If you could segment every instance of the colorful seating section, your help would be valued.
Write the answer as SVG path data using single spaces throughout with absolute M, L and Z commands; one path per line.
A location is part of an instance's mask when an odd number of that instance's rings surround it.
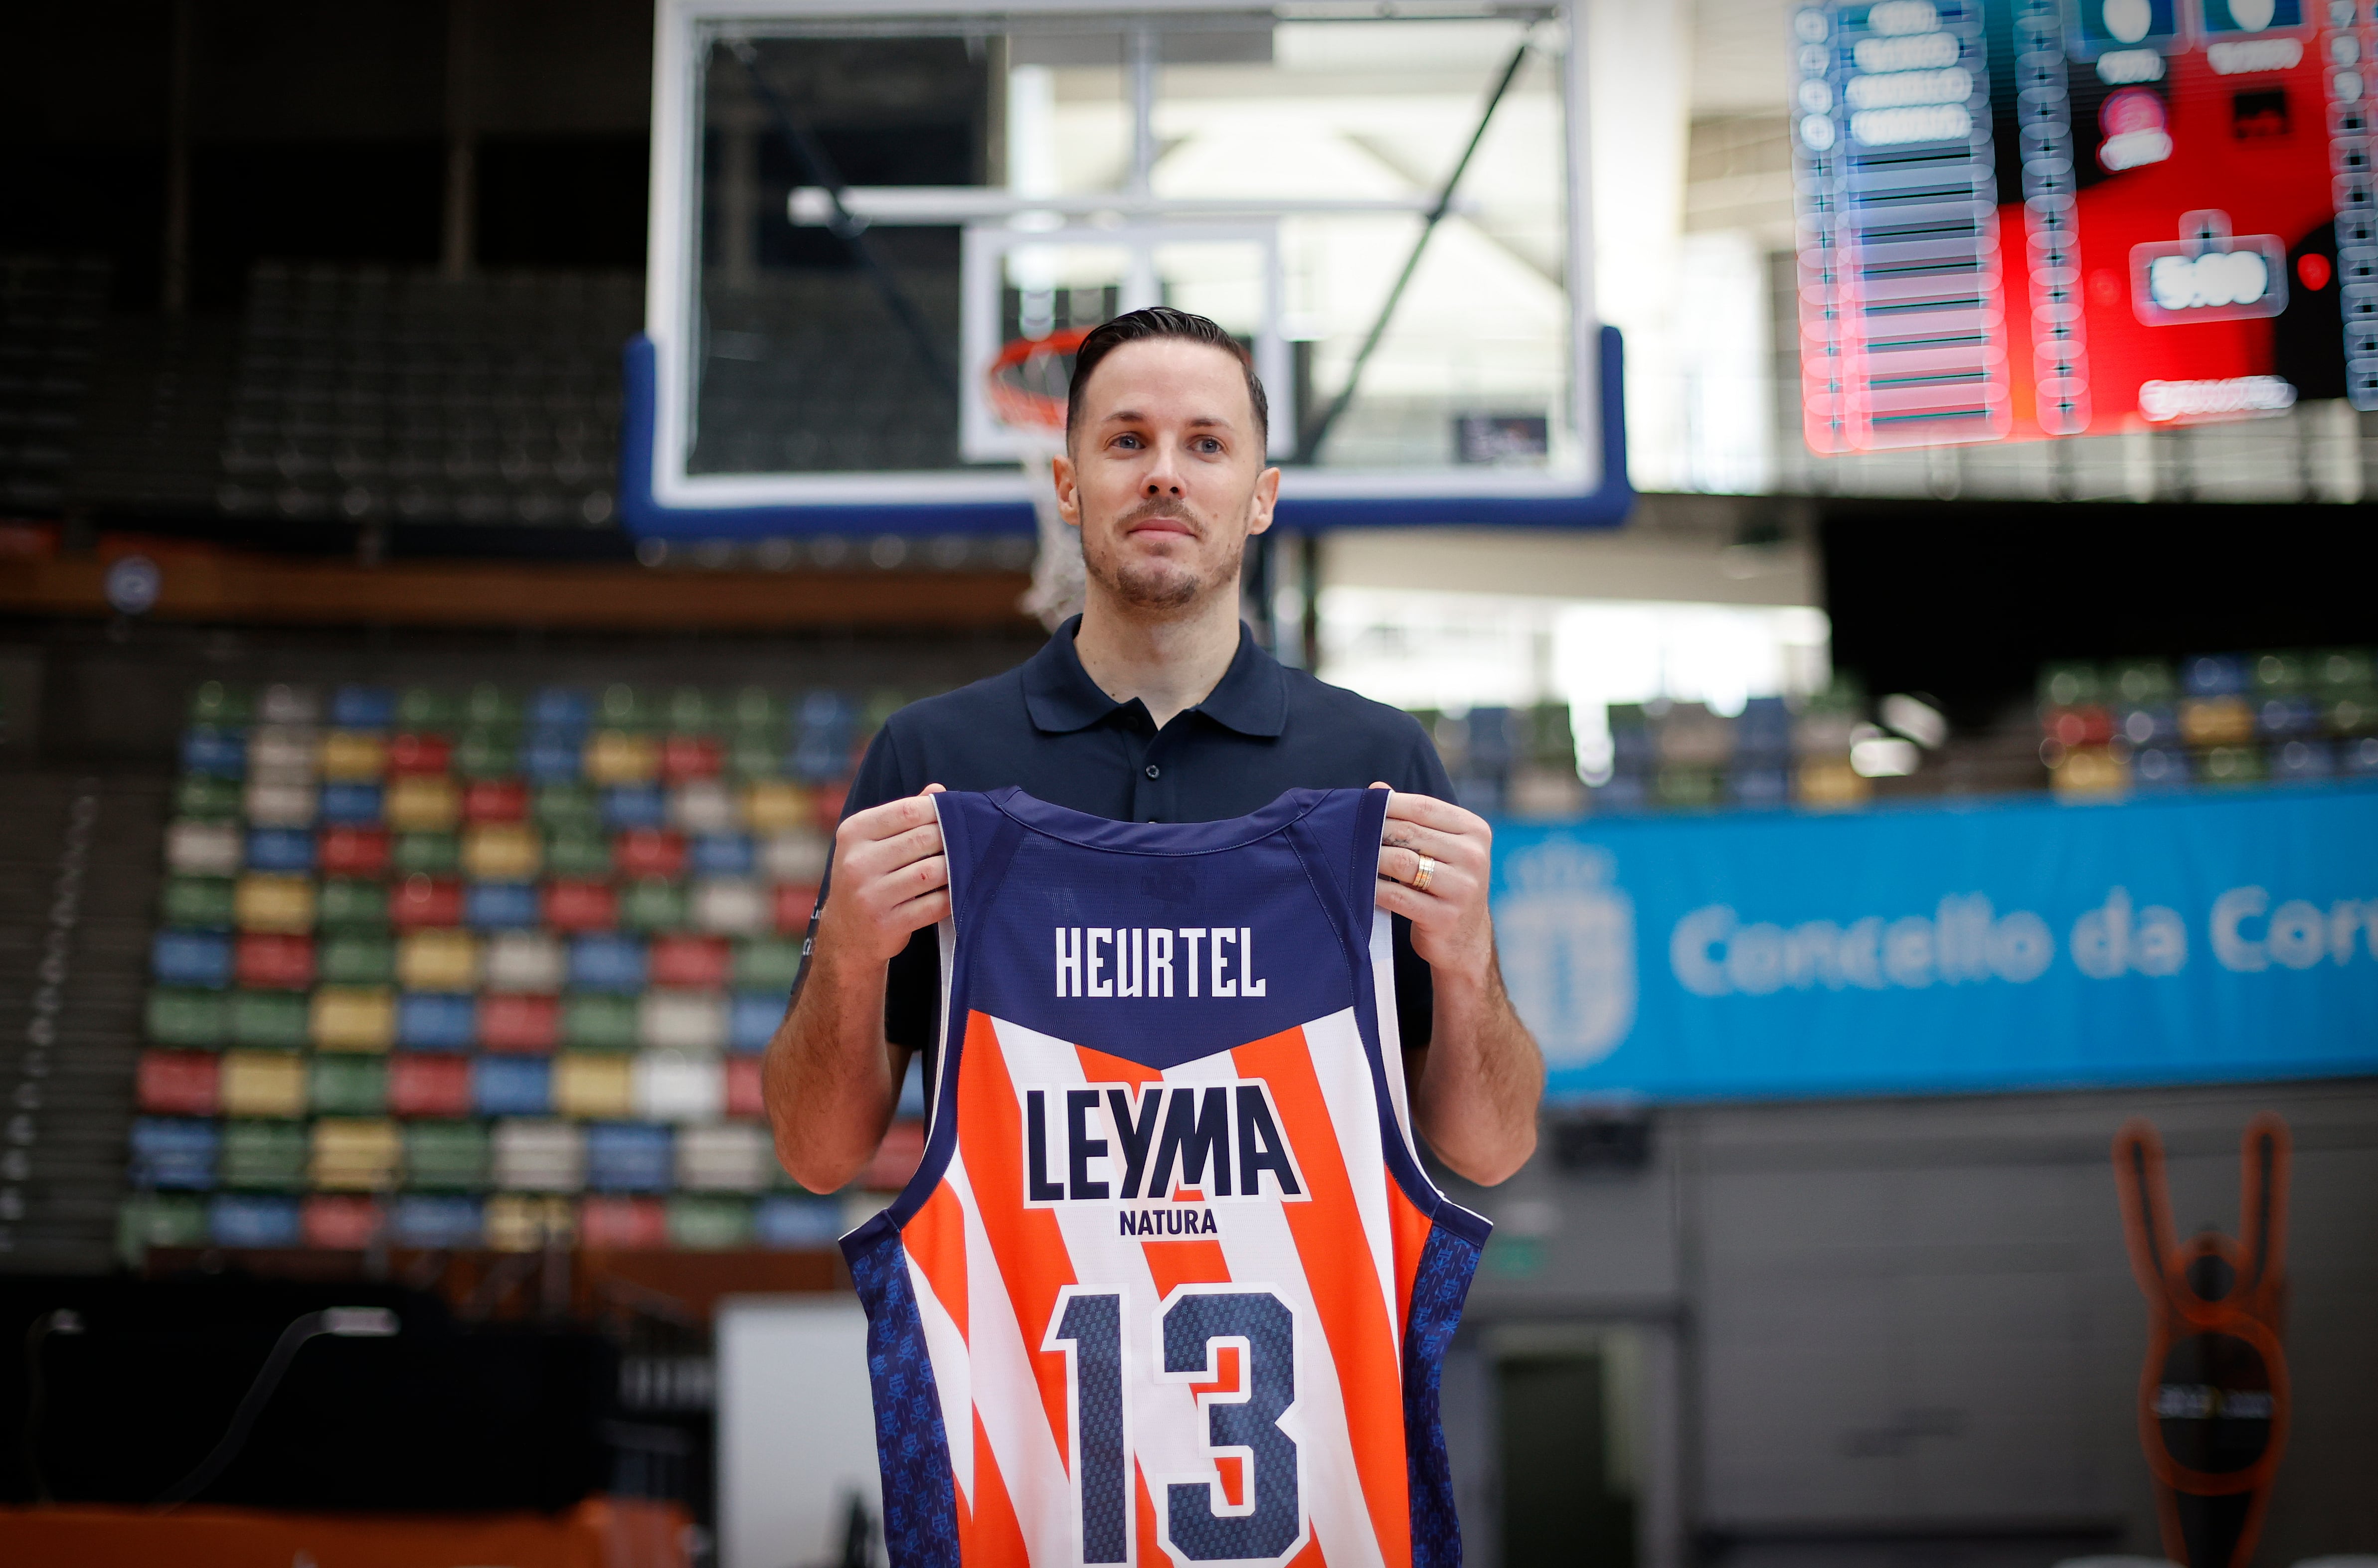
M 1697 701 L 1613 704 L 1606 709 L 1612 746 L 1612 776 L 1591 793 L 1594 810 L 1614 811 L 1721 807 L 1770 808 L 1794 804 L 1823 808 L 1853 807 L 1868 799 L 1871 786 L 1852 765 L 1852 748 L 1865 721 L 1863 694 L 1845 681 L 1817 696 L 1791 702 L 1781 697 L 1752 698 L 1737 715 L 1722 714 Z
M 2138 660 L 2109 664 L 2058 664 L 2042 670 L 2039 687 L 2042 758 L 2060 794 L 2087 796 L 2206 785 L 2317 782 L 2341 777 L 2378 777 L 2378 676 L 2370 649 L 2196 655 L 2174 666 L 2160 660 Z
M 760 1056 L 784 1011 L 852 761 L 893 699 L 642 689 L 234 688 L 210 682 L 195 693 L 171 819 L 133 1133 L 127 1233 L 147 1244 L 358 1247 L 378 1239 L 411 1246 L 818 1246 L 840 1229 L 840 1205 L 793 1191 L 775 1160 L 761 1105 Z

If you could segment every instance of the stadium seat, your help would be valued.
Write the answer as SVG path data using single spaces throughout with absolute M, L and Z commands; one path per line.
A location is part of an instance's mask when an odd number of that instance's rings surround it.
M 786 995 L 774 991 L 736 993 L 729 1001 L 727 1049 L 739 1054 L 754 1055 L 763 1052 L 784 1017 L 787 1007 Z
M 424 1248 L 453 1248 L 479 1246 L 484 1235 L 481 1204 L 477 1199 L 460 1195 L 407 1194 L 395 1199 L 389 1208 L 390 1239 L 399 1245 Z
M 403 1054 L 388 1063 L 388 1111 L 400 1118 L 441 1118 L 468 1116 L 472 1107 L 472 1074 L 470 1059 L 457 1055 Z
M 221 993 L 160 987 L 150 992 L 144 1015 L 148 1037 L 158 1046 L 219 1049 L 229 1042 L 228 1001 Z
M 200 773 L 185 773 L 175 787 L 173 798 L 173 808 L 177 816 L 198 821 L 207 821 L 235 818 L 240 814 L 245 796 L 236 782 Z
M 682 1250 L 724 1250 L 750 1246 L 754 1235 L 752 1206 L 746 1199 L 718 1195 L 679 1195 L 668 1198 L 666 1206 L 666 1233 L 668 1245 Z
M 568 1245 L 575 1241 L 576 1207 L 566 1199 L 511 1192 L 490 1197 L 485 1204 L 483 1221 L 484 1245 L 499 1251 L 526 1251 L 541 1250 L 549 1244 Z
M 570 941 L 568 963 L 568 982 L 573 988 L 626 993 L 640 990 L 645 982 L 645 945 L 634 937 L 610 934 L 581 935 Z
M 171 870 L 181 875 L 229 877 L 235 874 L 243 865 L 244 836 L 239 823 L 215 820 L 181 820 L 169 825 L 166 844 L 166 862 Z
M 387 750 L 384 739 L 378 735 L 335 729 L 322 736 L 318 748 L 318 767 L 325 780 L 378 782 L 386 772 Z
M 632 1059 L 632 1115 L 652 1121 L 703 1123 L 717 1119 L 726 1110 L 723 1063 L 715 1057 L 691 1055 L 670 1048 L 643 1051 Z
M 556 1048 L 561 1033 L 558 999 L 549 995 L 488 994 L 480 999 L 476 1031 L 483 1050 L 532 1054 L 548 1054 Z
M 157 1113 L 201 1116 L 212 1116 L 220 1107 L 221 1059 L 206 1052 L 151 1049 L 143 1053 L 137 1068 L 135 1100 L 139 1109 Z
M 335 826 L 324 829 L 318 842 L 320 871 L 330 877 L 377 878 L 387 873 L 391 858 L 391 837 L 384 827 Z M 384 890 L 381 902 L 385 911 L 386 900 Z
M 328 721 L 333 725 L 350 729 L 367 730 L 386 730 L 395 720 L 396 694 L 387 688 L 353 683 L 340 686 L 331 696 Z
M 577 1192 L 584 1186 L 586 1155 L 583 1129 L 570 1122 L 514 1119 L 497 1122 L 493 1138 L 493 1179 L 498 1188 L 531 1192 Z
M 787 1249 L 831 1248 L 846 1228 L 840 1206 L 830 1200 L 801 1196 L 782 1195 L 764 1198 L 756 1206 L 754 1217 L 755 1239 L 763 1246 Z
M 311 1042 L 320 1051 L 385 1052 L 393 1044 L 398 1030 L 395 995 L 380 985 L 325 986 L 313 994 L 309 1024 Z M 368 974 L 385 979 L 389 965 L 376 961 L 387 952 L 386 944 L 362 948 L 348 967 L 358 979 Z
M 554 1066 L 546 1058 L 476 1058 L 471 1064 L 471 1107 L 482 1117 L 546 1117 L 554 1106 Z
M 401 832 L 445 833 L 455 828 L 460 819 L 460 795 L 451 779 L 440 774 L 407 774 L 391 777 L 386 787 L 384 808 L 388 825 Z
M 242 989 L 230 994 L 231 1043 L 236 1047 L 289 1051 L 303 1049 L 309 1033 L 307 998 L 293 991 Z
M 729 1058 L 724 1064 L 726 1086 L 726 1114 L 730 1117 L 756 1121 L 765 1118 L 763 1065 L 755 1057 Z
M 167 985 L 220 988 L 231 978 L 233 949 L 229 938 L 199 932 L 165 930 L 157 933 L 152 944 L 152 972 L 158 980 Z
M 480 975 L 478 940 L 468 931 L 451 928 L 408 929 L 399 940 L 396 966 L 399 982 L 409 990 L 427 992 L 468 992 L 477 989 Z
M 544 847 L 539 833 L 522 821 L 475 822 L 463 834 L 462 856 L 465 874 L 483 882 L 524 882 L 539 874 Z
M 383 931 L 328 928 L 317 947 L 318 980 L 325 987 L 376 987 L 392 984 L 396 978 L 396 945 Z
M 395 1185 L 402 1167 L 402 1142 L 396 1122 L 382 1118 L 324 1118 L 314 1121 L 308 1172 L 309 1185 L 320 1191 L 381 1191 Z
M 222 1135 L 213 1120 L 145 1117 L 135 1119 L 132 1130 L 130 1182 L 137 1189 L 210 1190 L 215 1186 Z
M 380 1204 L 368 1197 L 318 1192 L 304 1199 L 300 1212 L 300 1233 L 305 1245 L 316 1248 L 354 1251 L 369 1247 L 383 1235 L 384 1216 Z
M 305 990 L 315 981 L 314 946 L 310 935 L 241 932 L 234 940 L 233 973 L 241 986 L 252 987 Z
M 294 1197 L 224 1193 L 214 1198 L 206 1210 L 207 1239 L 217 1247 L 281 1248 L 302 1245 L 307 1239 L 301 1219 L 300 1202 Z
M 375 826 L 382 823 L 386 818 L 384 791 L 378 784 L 346 782 L 321 785 L 318 801 L 318 817 L 322 823 L 350 826 Z
M 310 775 L 281 776 L 251 771 L 243 805 L 247 820 L 256 825 L 306 830 L 314 824 L 320 806 L 320 796 Z
M 597 1120 L 588 1126 L 586 1179 L 589 1191 L 607 1192 L 660 1192 L 668 1190 L 674 1174 L 673 1142 L 666 1126 L 621 1120 Z
M 686 865 L 695 876 L 719 878 L 743 878 L 751 875 L 757 861 L 751 840 L 744 834 L 725 831 L 703 832 L 688 842 Z
M 583 1246 L 599 1249 L 652 1249 L 666 1246 L 668 1240 L 667 1211 L 658 1200 L 618 1197 L 587 1198 L 580 1206 L 579 1237 Z
M 690 923 L 699 930 L 727 936 L 753 935 L 770 930 L 774 926 L 775 909 L 768 888 L 753 879 L 739 876 L 705 879 L 694 884 L 689 912 Z
M 308 1108 L 317 1115 L 379 1117 L 390 1109 L 390 1065 L 378 1057 L 343 1057 L 324 1055 L 315 1057 L 308 1065 L 307 1092 Z
M 765 1130 L 749 1123 L 731 1122 L 689 1128 L 679 1134 L 677 1185 L 683 1190 L 758 1193 L 770 1185 L 776 1173 L 775 1158 Z
M 581 1052 L 629 1052 L 636 1048 L 640 1035 L 637 1001 L 633 996 L 576 993 L 562 999 L 560 1039 L 563 1047 Z
M 319 773 L 321 760 L 321 736 L 311 725 L 267 721 L 249 732 L 246 760 L 246 770 L 252 774 L 310 777 Z
M 555 936 L 544 931 L 515 930 L 498 933 L 489 938 L 485 950 L 484 978 L 488 991 L 551 994 L 561 990 L 566 972 L 565 951 Z
M 305 1184 L 308 1152 L 307 1131 L 299 1122 L 277 1120 L 240 1120 L 226 1124 L 220 1171 L 220 1184 L 226 1189 L 294 1192 Z M 287 1229 L 294 1231 L 293 1203 Z
M 732 952 L 724 938 L 685 934 L 656 937 L 648 949 L 648 976 L 652 986 L 714 989 L 724 987 L 729 978 Z
M 252 871 L 236 881 L 234 901 L 234 920 L 243 930 L 301 934 L 312 931 L 316 922 L 314 881 L 308 877 Z
M 317 904 L 318 923 L 327 931 L 383 931 L 388 925 L 388 893 L 385 885 L 378 881 L 331 876 L 320 882 Z
M 636 1114 L 634 1058 L 625 1055 L 564 1051 L 553 1059 L 553 1107 L 560 1115 L 583 1119 L 625 1118 Z
M 391 775 L 434 775 L 441 780 L 451 769 L 452 742 L 441 734 L 408 733 L 396 734 L 389 744 L 387 767 Z
M 222 1059 L 219 1099 L 222 1114 L 237 1117 L 294 1118 L 306 1115 L 307 1094 L 307 1063 L 299 1057 L 276 1053 L 235 1050 L 225 1053 Z
M 469 1049 L 474 1042 L 476 1017 L 475 999 L 469 995 L 408 991 L 399 996 L 397 1005 L 397 1045 L 410 1050 L 437 1051 L 461 1051 Z
M 406 1186 L 424 1191 L 480 1191 L 487 1185 L 492 1159 L 491 1141 L 487 1129 L 474 1120 L 415 1120 L 403 1126 Z
M 655 987 L 643 994 L 638 1007 L 637 1039 L 643 1049 L 714 1055 L 725 1048 L 727 1038 L 727 1012 L 723 995 L 708 990 L 674 990 Z

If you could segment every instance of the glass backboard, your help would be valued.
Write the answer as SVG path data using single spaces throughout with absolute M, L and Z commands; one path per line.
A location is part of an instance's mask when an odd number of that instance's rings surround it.
M 1027 460 L 1045 436 L 1007 424 L 989 380 L 1003 354 L 1158 302 L 1210 315 L 1251 347 L 1273 409 L 1272 456 L 1285 470 L 1280 521 L 1291 528 L 1397 522 L 1615 523 L 1627 504 L 1616 416 L 1615 339 L 1590 319 L 1581 89 L 1566 3 L 1383 7 L 1326 1 L 1270 6 L 890 6 L 845 0 L 667 0 L 658 7 L 647 330 L 631 352 L 624 511 L 638 532 L 685 537 L 1028 528 Z

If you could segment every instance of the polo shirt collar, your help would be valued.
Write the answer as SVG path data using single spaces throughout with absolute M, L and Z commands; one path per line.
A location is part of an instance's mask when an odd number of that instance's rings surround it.
M 1036 728 L 1047 733 L 1067 733 L 1085 729 L 1104 720 L 1119 707 L 1085 671 L 1074 643 L 1081 618 L 1077 614 L 1059 627 L 1041 650 L 1023 665 L 1022 676 L 1027 712 Z M 1238 650 L 1221 681 L 1194 711 L 1241 735 L 1272 739 L 1283 732 L 1287 705 L 1284 674 L 1278 661 L 1257 645 L 1249 628 L 1243 621 Z

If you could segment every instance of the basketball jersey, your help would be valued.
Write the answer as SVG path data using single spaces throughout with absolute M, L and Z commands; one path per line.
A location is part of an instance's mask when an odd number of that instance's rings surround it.
M 1489 1227 L 1435 1189 L 1414 1155 L 1396 1018 L 1387 917 L 1374 907 L 1387 790 L 1292 791 L 1246 818 L 1197 824 L 1123 824 L 1004 791 L 935 796 L 949 868 L 951 913 L 940 928 L 943 1009 L 925 1159 L 897 1201 L 842 1240 L 865 1310 L 892 1568 L 1058 1568 L 1099 1564 L 1294 1563 L 1308 1568 L 1454 1568 L 1460 1553 L 1437 1409 L 1439 1368 Z

